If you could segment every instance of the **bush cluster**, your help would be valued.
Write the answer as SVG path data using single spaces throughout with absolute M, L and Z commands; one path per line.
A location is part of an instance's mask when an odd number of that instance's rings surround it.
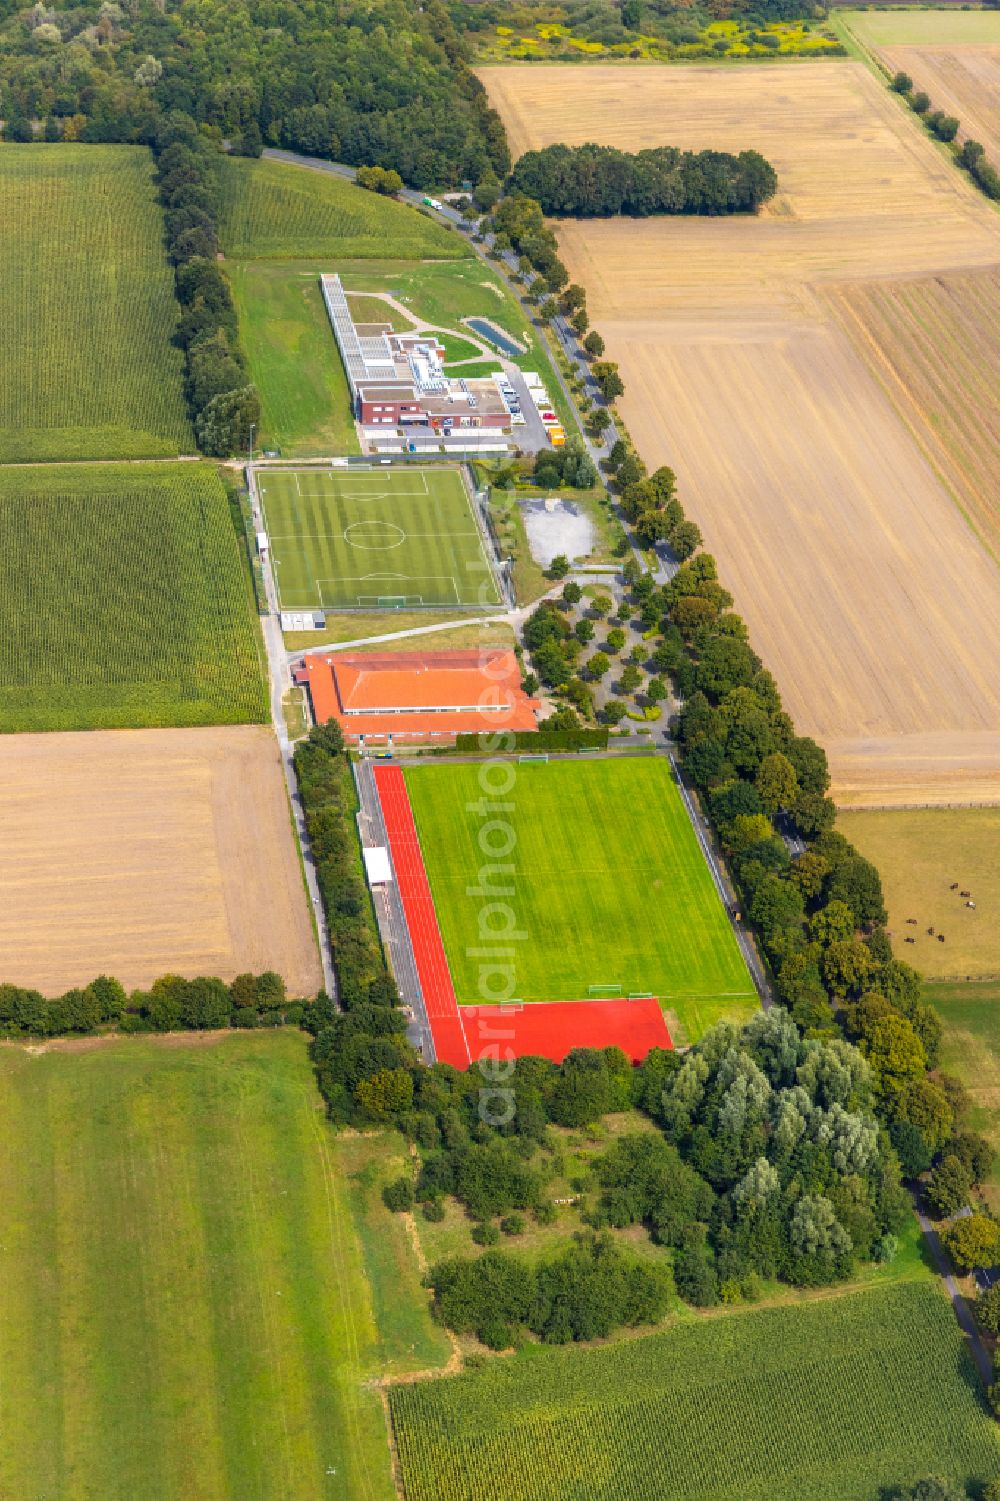
M 152 138 L 160 197 L 163 205 L 167 249 L 175 269 L 176 293 L 182 309 L 177 336 L 186 354 L 186 393 L 199 446 L 208 455 L 224 457 L 247 449 L 252 427 L 260 424 L 260 400 L 248 377 L 238 337 L 236 312 L 227 280 L 217 262 L 219 250 L 218 222 L 220 205 L 219 158 L 216 148 L 200 133 L 190 117 L 175 113 L 159 124 Z
M 515 165 L 509 179 L 509 189 L 538 201 L 545 214 L 581 217 L 626 215 L 693 214 L 714 215 L 755 211 L 775 195 L 778 177 L 769 162 L 757 152 L 682 151 L 669 146 L 646 149 L 633 153 L 591 143 L 574 147 L 558 144 L 525 153 Z
M 536 483 L 543 488 L 554 489 L 561 487 L 583 489 L 589 489 L 598 481 L 597 469 L 587 452 L 582 439 L 576 436 L 569 438 L 562 449 L 543 448 L 535 455 L 533 477 Z
M 148 991 L 137 989 L 128 994 L 116 978 L 101 975 L 84 987 L 74 988 L 57 997 L 47 999 L 36 990 L 8 984 L 0 984 L 0 1035 L 13 1038 L 89 1035 L 107 1031 L 133 1033 L 302 1024 L 311 1003 L 287 998 L 283 979 L 274 972 L 242 974 L 229 983 L 213 977 L 184 978 L 170 974 L 157 979 Z
M 669 1266 L 640 1257 L 605 1236 L 576 1236 L 574 1244 L 554 1257 L 536 1265 L 523 1256 L 504 1251 L 488 1251 L 480 1258 L 452 1258 L 436 1264 L 428 1275 L 438 1319 L 456 1332 L 473 1333 L 490 1348 L 501 1350 L 510 1346 L 528 1329 L 547 1343 L 558 1344 L 607 1336 L 616 1329 L 655 1322 L 667 1311 L 674 1288 Z

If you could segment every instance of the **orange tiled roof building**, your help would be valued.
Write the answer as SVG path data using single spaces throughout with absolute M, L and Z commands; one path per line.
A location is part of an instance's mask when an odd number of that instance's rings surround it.
M 308 688 L 316 723 L 337 719 L 347 739 L 385 740 L 453 738 L 459 732 L 536 730 L 539 704 L 522 689 L 520 665 L 512 649 L 473 649 L 419 653 L 401 652 L 345 654 L 314 652 L 304 657 L 294 670 L 294 680 Z

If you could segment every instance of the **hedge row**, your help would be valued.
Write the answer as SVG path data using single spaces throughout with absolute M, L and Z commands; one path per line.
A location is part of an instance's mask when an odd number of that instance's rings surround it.
M 190 980 L 174 975 L 162 976 L 146 991 L 138 989 L 128 993 L 116 978 L 101 975 L 84 987 L 71 989 L 58 997 L 47 998 L 35 989 L 0 983 L 0 1035 L 10 1038 L 43 1037 L 111 1031 L 133 1033 L 302 1024 L 311 1003 L 287 998 L 282 976 L 270 971 L 258 975 L 242 974 L 229 983 L 213 977 L 198 977 Z
M 607 749 L 609 731 L 605 728 L 547 731 L 543 728 L 537 731 L 504 732 L 505 748 L 514 751 L 567 751 L 581 749 Z M 455 752 L 474 753 L 482 748 L 482 736 L 475 733 L 459 733 L 456 737 Z
M 228 282 L 217 262 L 220 249 L 218 227 L 220 208 L 219 156 L 215 147 L 200 133 L 190 117 L 175 112 L 159 125 L 152 139 L 160 197 L 163 206 L 167 249 L 175 268 L 176 294 L 183 310 L 176 335 L 186 354 L 186 393 L 199 447 L 207 454 L 222 458 L 248 449 L 253 429 L 260 423 L 260 400 L 248 376 L 238 338 L 237 317 Z

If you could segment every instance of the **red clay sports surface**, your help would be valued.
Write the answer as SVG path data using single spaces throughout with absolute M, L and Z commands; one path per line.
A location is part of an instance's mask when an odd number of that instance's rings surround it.
M 505 1059 L 528 1055 L 543 1056 L 559 1063 L 573 1048 L 618 1046 L 634 1064 L 641 1062 L 653 1047 L 670 1048 L 672 1043 L 658 1002 L 652 997 L 532 1003 L 516 1008 L 497 1006 L 458 1006 L 401 767 L 382 764 L 373 768 L 389 844 L 437 1059 L 463 1069 L 480 1058 Z
M 473 1062 L 484 1056 L 503 1059 L 528 1055 L 542 1056 L 559 1063 L 573 1048 L 619 1047 L 634 1064 L 640 1063 L 653 1047 L 672 1048 L 672 1043 L 659 1005 L 655 998 L 615 999 L 530 1003 L 516 1009 L 500 1006 L 462 1007 L 460 1012 Z
M 375 765 L 374 774 L 388 837 L 392 861 L 408 927 L 423 998 L 432 1032 L 436 1059 L 466 1070 L 470 1057 L 437 919 L 402 771 L 397 765 Z

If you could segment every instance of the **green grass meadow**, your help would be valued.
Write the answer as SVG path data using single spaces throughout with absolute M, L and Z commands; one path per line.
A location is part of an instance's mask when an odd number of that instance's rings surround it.
M 408 1501 L 622 1501 L 879 1501 L 889 1487 L 934 1474 L 979 1483 L 1000 1476 L 1000 1439 L 982 1401 L 974 1368 L 945 1295 L 928 1282 L 912 1282 L 808 1303 L 686 1323 L 664 1333 L 583 1351 L 530 1347 L 512 1358 L 490 1361 L 460 1377 L 394 1388 L 390 1404 Z
M 989 1138 L 998 1154 L 990 1177 L 984 1188 L 991 1207 L 1000 1213 L 1000 985 L 1000 981 L 989 983 L 926 983 L 922 997 L 931 1004 L 940 1016 L 944 1027 L 941 1048 L 941 1067 L 958 1077 L 970 1092 L 972 1104 L 970 1127 L 983 1133 Z
M 279 449 L 284 456 L 300 458 L 361 452 L 352 415 L 347 380 L 321 294 L 319 277 L 327 264 L 280 261 L 231 262 L 227 268 L 239 316 L 240 336 L 251 378 L 260 395 L 262 410 L 257 449 Z
M 160 465 L 26 466 L 0 470 L 0 731 L 59 730 L 265 722 L 268 716 L 261 647 L 246 564 L 218 473 L 208 465 L 181 463 Z
M 195 450 L 182 392 L 182 353 L 171 344 L 179 312 L 164 248 L 162 214 L 156 199 L 150 152 L 141 147 L 62 144 L 0 144 L 0 326 L 3 331 L 3 357 L 0 361 L 0 462 L 169 456 Z
M 587 998 L 590 985 L 619 984 L 622 992 L 650 992 L 675 1014 L 685 1041 L 692 1041 L 722 1015 L 745 1017 L 757 1006 L 756 994 L 669 769 L 664 759 L 620 759 L 515 764 L 515 784 L 501 802 L 514 805 L 496 816 L 511 825 L 516 841 L 511 853 L 513 894 L 507 898 L 523 937 L 515 944 L 515 996 L 528 1002 Z M 430 764 L 408 768 L 405 777 L 459 1003 L 478 1002 L 481 898 L 467 895 L 488 857 L 477 842 L 483 821 L 474 810 L 483 797 L 477 764 Z
M 377 608 L 380 599 L 444 608 L 500 603 L 497 586 L 461 475 L 457 467 L 397 467 L 393 469 L 268 471 L 259 476 L 261 500 L 283 610 Z
M 472 253 L 460 237 L 411 206 L 360 188 L 335 174 L 274 160 L 226 159 L 223 164 L 223 211 L 220 228 L 225 255 L 237 259 L 355 258 L 392 256 L 399 259 L 462 258 Z
M 913 45 L 1000 44 L 1000 13 L 986 9 L 973 9 L 950 5 L 936 9 L 893 6 L 880 11 L 841 9 L 836 14 L 836 20 L 847 25 L 859 39 L 870 46 Z
M 410 1331 L 377 1326 L 369 1276 L 385 1281 L 390 1270 L 366 1272 L 351 1186 L 324 1118 L 301 1033 L 281 1031 L 219 1038 L 139 1039 L 38 1055 L 13 1045 L 0 1050 L 0 1122 L 5 1148 L 0 1163 L 0 1495 L 13 1501 L 389 1501 L 394 1497 L 382 1405 L 369 1379 L 442 1353 L 411 1268 L 396 1290 L 419 1301 Z

